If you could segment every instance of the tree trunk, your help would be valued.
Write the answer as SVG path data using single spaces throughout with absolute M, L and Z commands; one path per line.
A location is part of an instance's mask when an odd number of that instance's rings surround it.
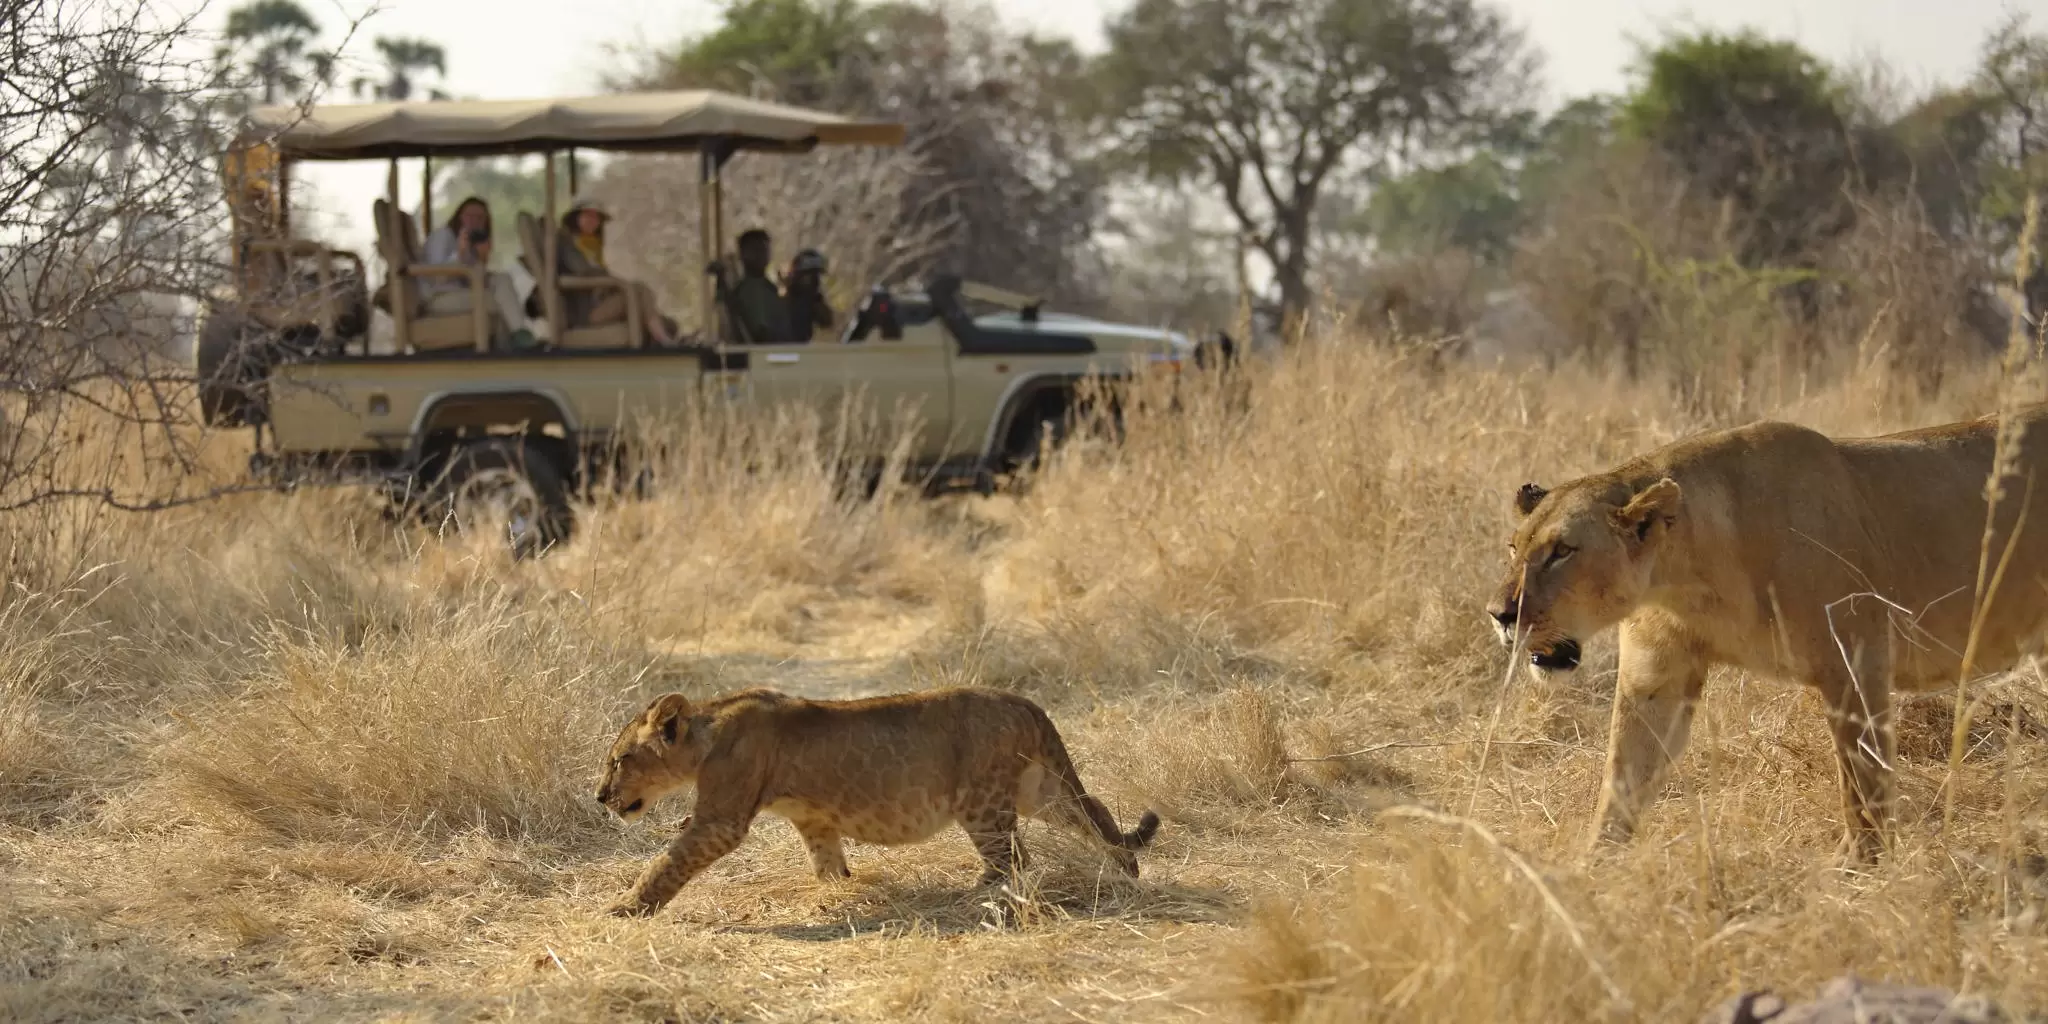
M 1308 283 L 1309 227 L 1308 217 L 1304 214 L 1289 214 L 1282 221 L 1281 257 L 1275 261 L 1275 273 L 1281 296 L 1281 340 L 1284 345 L 1298 340 L 1305 328 L 1312 303 L 1312 294 Z

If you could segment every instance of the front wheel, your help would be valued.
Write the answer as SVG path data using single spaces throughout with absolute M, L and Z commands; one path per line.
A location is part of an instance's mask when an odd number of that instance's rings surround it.
M 443 529 L 451 527 L 464 534 L 486 529 L 501 532 L 515 558 L 531 558 L 567 542 L 573 534 L 574 516 L 563 471 L 543 448 L 515 439 L 493 438 L 461 444 L 448 456 L 429 491 L 428 508 Z

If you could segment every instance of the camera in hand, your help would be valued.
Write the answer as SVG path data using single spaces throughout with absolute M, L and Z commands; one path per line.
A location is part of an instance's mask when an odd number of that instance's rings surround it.
M 490 234 L 487 229 L 473 229 L 467 232 L 468 240 L 472 246 L 481 244 L 489 240 Z

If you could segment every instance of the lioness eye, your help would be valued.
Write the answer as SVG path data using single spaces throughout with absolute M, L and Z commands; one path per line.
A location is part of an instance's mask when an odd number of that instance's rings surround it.
M 1565 544 L 1558 544 L 1553 547 L 1545 562 L 1546 567 L 1553 566 L 1561 563 L 1575 553 L 1576 549 Z

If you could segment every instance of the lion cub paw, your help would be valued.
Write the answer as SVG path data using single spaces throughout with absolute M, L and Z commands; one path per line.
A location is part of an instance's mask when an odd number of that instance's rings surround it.
M 650 917 L 661 908 L 656 906 L 629 899 L 615 903 L 608 907 L 605 912 L 606 916 L 617 918 L 641 918 Z

